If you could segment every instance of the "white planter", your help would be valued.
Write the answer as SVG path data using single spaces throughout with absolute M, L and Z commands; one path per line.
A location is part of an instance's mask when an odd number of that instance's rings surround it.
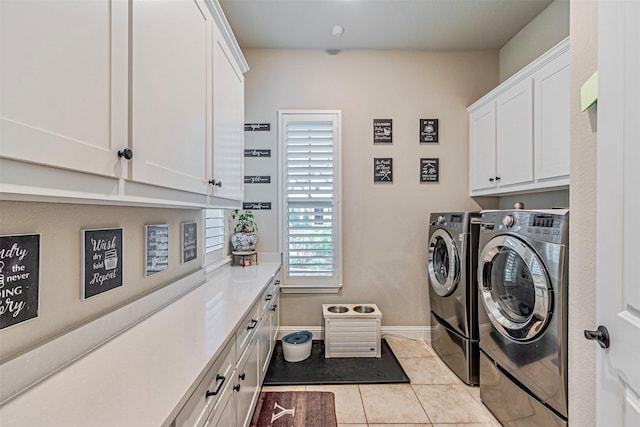
M 231 243 L 234 251 L 247 251 L 254 250 L 256 246 L 257 242 L 257 233 L 236 233 L 231 236 Z

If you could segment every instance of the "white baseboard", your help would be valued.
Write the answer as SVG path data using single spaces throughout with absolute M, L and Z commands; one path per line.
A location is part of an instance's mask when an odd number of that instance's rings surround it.
M 388 337 L 392 337 L 430 341 L 431 337 L 432 327 L 428 326 L 381 326 L 381 332 L 382 338 Z M 283 326 L 281 325 L 278 332 L 278 339 L 280 340 L 288 334 L 300 331 L 310 331 L 313 335 L 312 339 L 317 340 L 324 340 L 324 327 L 320 326 Z

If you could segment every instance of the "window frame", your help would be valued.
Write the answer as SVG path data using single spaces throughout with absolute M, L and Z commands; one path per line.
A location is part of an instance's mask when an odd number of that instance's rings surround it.
M 278 186 L 280 219 L 279 224 L 279 248 L 283 262 L 281 293 L 310 293 L 314 294 L 327 293 L 338 293 L 343 286 L 342 281 L 343 264 L 342 259 L 342 191 L 341 114 L 341 110 L 278 110 L 278 145 L 280 154 L 278 158 L 278 175 L 280 179 L 280 185 Z M 298 117 L 303 121 L 308 121 L 316 117 L 324 121 L 332 121 L 334 130 L 333 146 L 334 194 L 333 198 L 335 242 L 334 253 L 334 274 L 330 277 L 308 277 L 288 276 L 288 260 L 287 243 L 288 239 L 287 171 L 286 122 Z

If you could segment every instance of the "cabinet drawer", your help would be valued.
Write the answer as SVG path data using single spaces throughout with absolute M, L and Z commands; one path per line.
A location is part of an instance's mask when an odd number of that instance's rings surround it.
M 260 301 L 261 306 L 260 317 L 264 317 L 265 314 L 271 305 L 273 300 L 275 300 L 278 290 L 278 282 L 274 280 L 269 284 L 265 290 L 262 295 L 261 302 Z
M 181 411 L 176 418 L 175 423 L 175 427 L 191 427 L 197 425 L 202 425 L 218 402 L 227 384 L 233 381 L 232 376 L 236 358 L 235 354 L 233 341 L 230 341 L 225 347 L 221 354 L 216 360 Z
M 236 332 L 236 354 L 240 357 L 243 353 L 251 339 L 257 330 L 258 324 L 260 318 L 261 302 L 259 302 L 253 306 L 248 315 L 244 318 Z

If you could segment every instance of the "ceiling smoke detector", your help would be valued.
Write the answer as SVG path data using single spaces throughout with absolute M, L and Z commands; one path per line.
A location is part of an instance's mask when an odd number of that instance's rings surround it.
M 336 25 L 331 28 L 331 35 L 335 37 L 341 37 L 344 33 L 344 27 L 343 27 L 339 25 Z

